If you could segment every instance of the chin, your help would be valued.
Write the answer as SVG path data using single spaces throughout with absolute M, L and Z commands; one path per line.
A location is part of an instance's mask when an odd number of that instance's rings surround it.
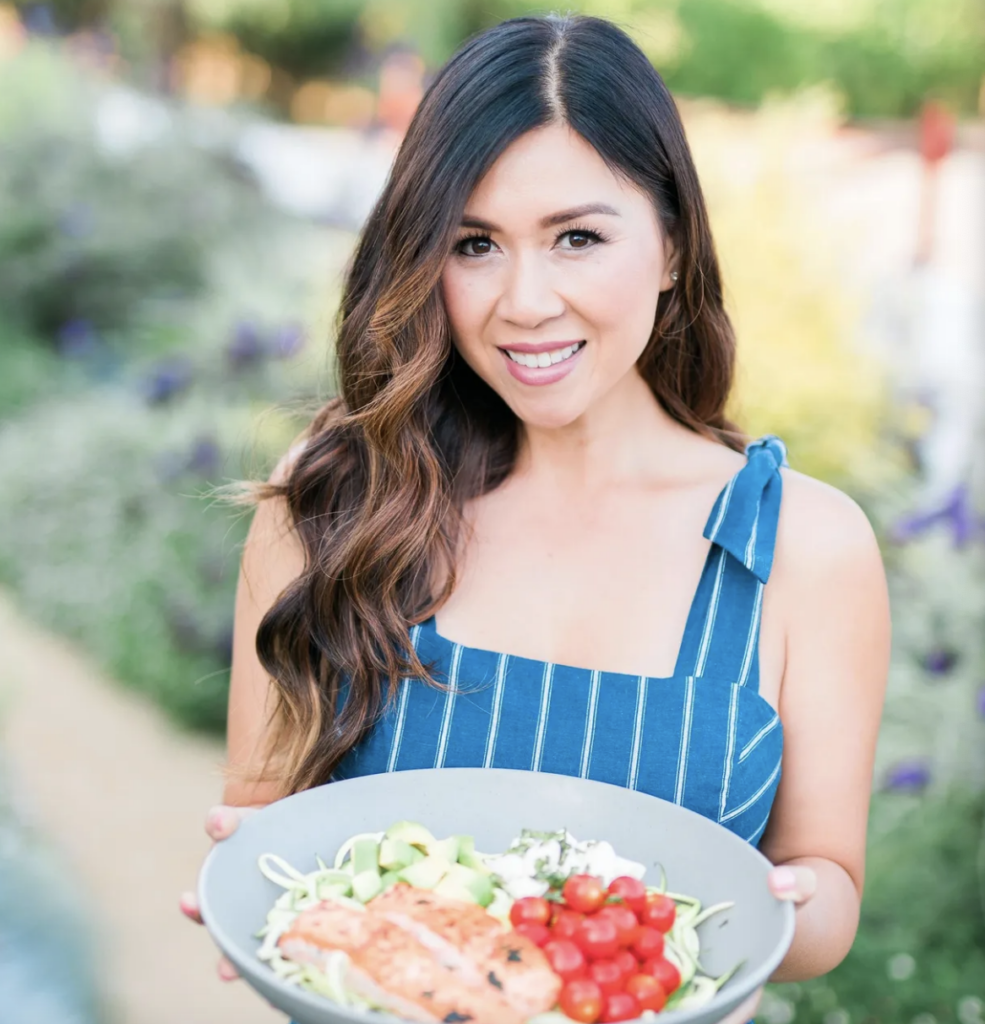
M 553 404 L 546 403 L 538 407 L 514 407 L 513 411 L 525 427 L 541 430 L 558 430 L 569 426 L 580 418 L 586 410 L 580 405 L 576 407 L 569 403 L 561 403 Z

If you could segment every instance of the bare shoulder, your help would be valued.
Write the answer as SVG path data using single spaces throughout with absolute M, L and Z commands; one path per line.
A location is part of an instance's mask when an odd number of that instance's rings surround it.
M 875 565 L 881 570 L 881 559 L 874 530 L 865 513 L 851 497 L 831 485 L 789 469 L 782 469 L 783 493 L 778 529 L 776 555 L 776 570 L 786 576 L 792 572 L 812 576 L 843 570 L 855 564 L 863 569 Z

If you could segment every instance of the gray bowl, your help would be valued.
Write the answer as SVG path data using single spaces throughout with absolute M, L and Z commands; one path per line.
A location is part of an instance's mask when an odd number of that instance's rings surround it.
M 745 965 L 704 1008 L 660 1013 L 664 1024 L 713 1024 L 735 1008 L 768 979 L 786 953 L 794 933 L 794 907 L 773 897 L 766 885 L 770 863 L 758 851 L 720 825 L 669 802 L 612 785 L 564 776 L 509 770 L 465 768 L 409 771 L 361 777 L 312 789 L 277 802 L 246 819 L 234 835 L 212 848 L 198 881 L 202 917 L 217 945 L 251 986 L 300 1024 L 347 1024 L 395 1019 L 382 1014 L 343 1007 L 283 982 L 255 955 L 260 943 L 253 937 L 282 890 L 262 875 L 256 862 L 263 853 L 274 852 L 303 873 L 316 868 L 316 853 L 329 862 L 345 839 L 359 832 L 382 831 L 398 820 L 418 820 L 436 835 L 471 834 L 482 852 L 502 852 L 523 828 L 549 831 L 566 827 L 578 839 L 608 840 L 620 855 L 648 865 L 647 883 L 659 883 L 659 863 L 665 868 L 669 889 L 700 898 L 704 906 L 731 900 L 736 906 L 699 926 L 703 967 L 716 977 L 743 960 Z

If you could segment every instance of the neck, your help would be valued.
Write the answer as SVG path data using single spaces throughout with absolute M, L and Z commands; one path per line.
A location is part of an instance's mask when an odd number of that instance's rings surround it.
M 699 441 L 695 434 L 674 420 L 663 410 L 645 381 L 635 372 L 576 420 L 560 428 L 548 428 L 524 423 L 515 475 L 550 490 L 570 495 L 589 494 L 617 486 L 655 480 L 679 473 L 683 463 L 680 453 L 690 451 L 690 442 Z

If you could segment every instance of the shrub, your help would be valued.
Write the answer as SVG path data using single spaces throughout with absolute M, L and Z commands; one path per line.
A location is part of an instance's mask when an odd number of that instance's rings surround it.
M 833 1020 L 863 1024 L 895 1024 L 914 1021 L 941 1024 L 970 1024 L 981 1019 L 985 986 L 985 790 L 957 788 L 934 800 L 886 794 L 876 797 L 871 818 L 866 890 L 858 939 L 847 959 L 827 977 L 800 985 L 776 986 L 757 1019 L 765 1024 L 794 1020 L 806 1024 L 832 1024 Z

